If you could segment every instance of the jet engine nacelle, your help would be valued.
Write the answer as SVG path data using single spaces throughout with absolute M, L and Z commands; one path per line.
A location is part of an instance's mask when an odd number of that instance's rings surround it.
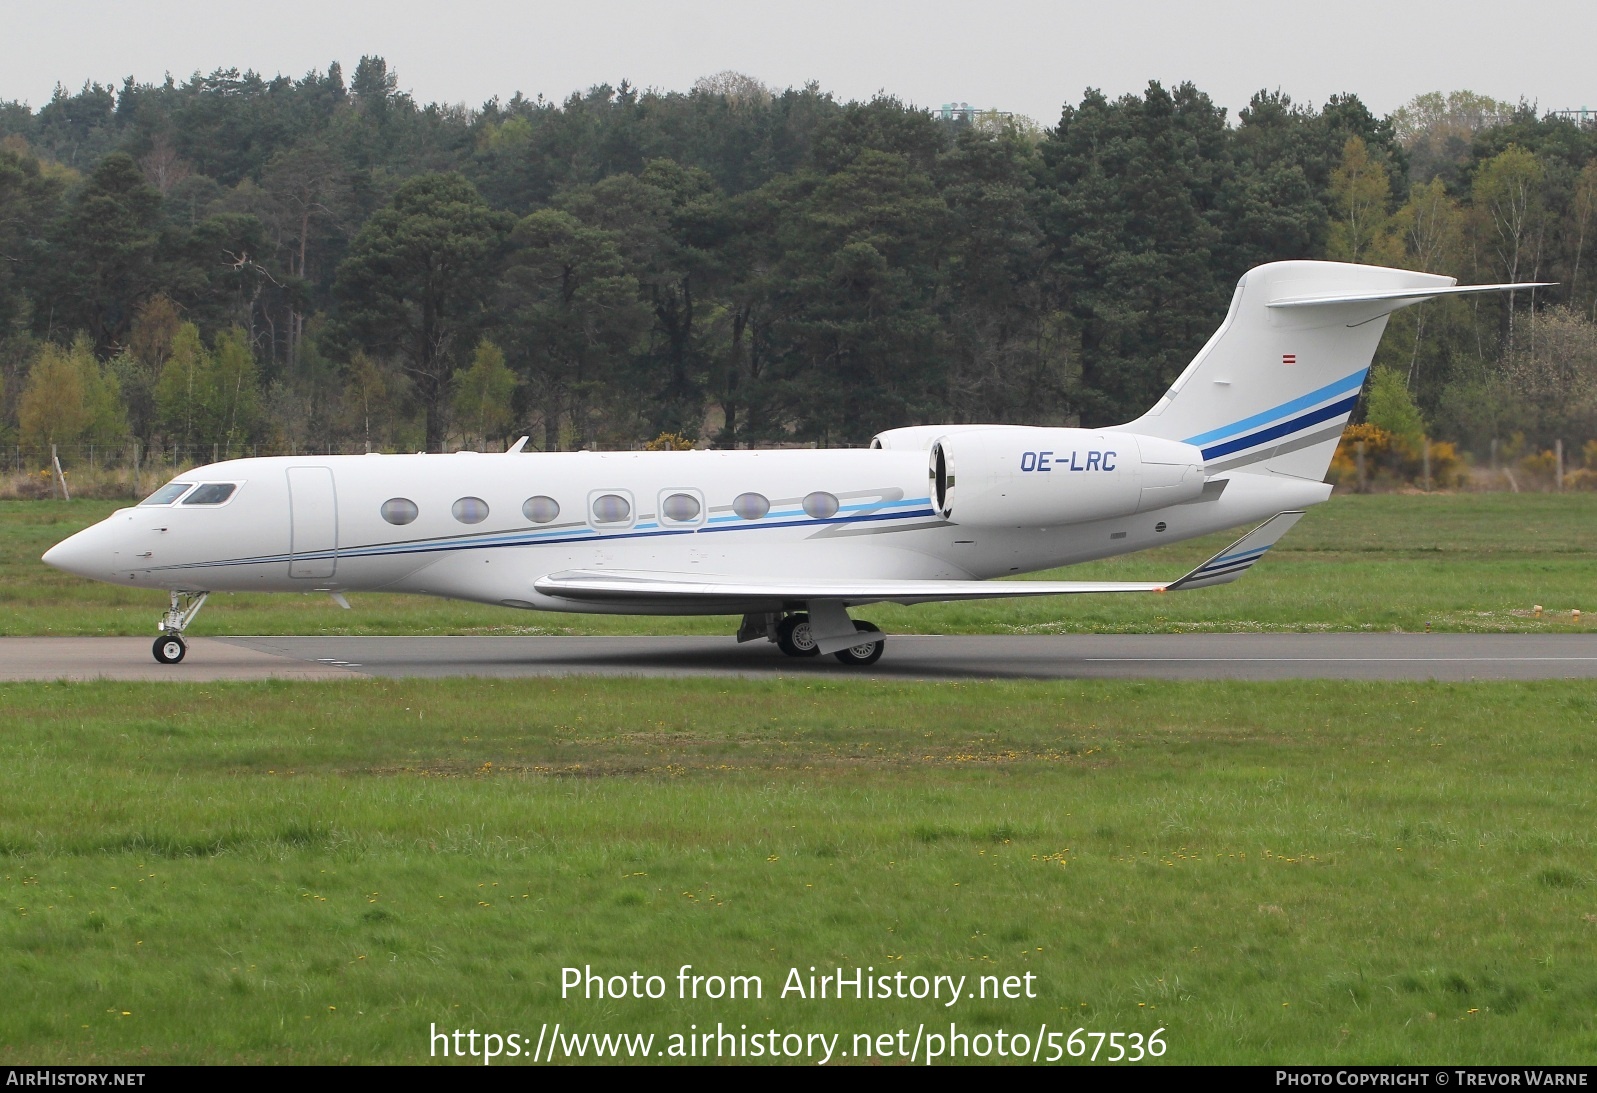
M 1021 427 L 953 431 L 931 443 L 929 473 L 933 502 L 946 518 L 959 524 L 980 527 L 1050 527 L 1125 516 L 1200 498 L 1206 479 L 1201 451 L 1193 445 L 1125 432 Z

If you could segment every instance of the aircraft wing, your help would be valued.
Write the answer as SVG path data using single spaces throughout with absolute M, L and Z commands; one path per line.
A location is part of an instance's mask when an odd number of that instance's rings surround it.
M 691 606 L 708 613 L 723 610 L 728 613 L 783 609 L 786 604 L 826 599 L 848 605 L 889 602 L 907 605 L 928 602 L 1097 593 L 1160 592 L 1207 587 L 1235 581 L 1298 521 L 1303 511 L 1281 512 L 1183 577 L 1169 582 L 1059 581 L 987 581 L 864 579 L 800 579 L 607 570 L 578 570 L 555 573 L 540 578 L 533 584 L 538 593 L 581 603 L 650 608 Z

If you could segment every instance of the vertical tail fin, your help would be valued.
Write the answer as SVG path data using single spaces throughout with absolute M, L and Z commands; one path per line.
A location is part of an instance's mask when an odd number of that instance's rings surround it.
M 1322 481 L 1357 399 L 1390 312 L 1435 296 L 1506 289 L 1511 286 L 1454 287 L 1455 278 L 1389 268 L 1314 261 L 1293 261 L 1256 267 L 1240 279 L 1226 320 L 1165 395 L 1146 415 L 1122 427 L 1128 431 L 1189 443 L 1201 448 L 1208 472 L 1244 469 Z

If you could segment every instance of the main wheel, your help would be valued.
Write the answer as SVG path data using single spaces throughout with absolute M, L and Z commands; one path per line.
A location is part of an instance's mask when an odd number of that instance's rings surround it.
M 175 664 L 181 662 L 186 652 L 186 644 L 179 635 L 164 635 L 154 641 L 153 650 L 154 658 L 159 662 L 165 664 Z
M 853 666 L 867 666 L 873 664 L 881 658 L 885 648 L 885 638 L 876 638 L 837 652 L 833 655 L 841 663 Z M 877 629 L 871 624 L 856 620 L 854 625 L 858 631 L 874 631 Z
M 798 613 L 785 617 L 777 628 L 777 644 L 786 655 L 794 657 L 810 657 L 818 655 L 819 648 L 811 630 L 808 614 Z

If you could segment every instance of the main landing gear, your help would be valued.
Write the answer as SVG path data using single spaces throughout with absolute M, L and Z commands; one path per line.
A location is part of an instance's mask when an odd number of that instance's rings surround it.
M 877 663 L 885 650 L 885 636 L 874 624 L 850 619 L 839 605 L 828 605 L 821 610 L 822 624 L 812 620 L 812 612 L 797 612 L 780 615 L 776 613 L 746 616 L 738 634 L 738 641 L 754 640 L 763 637 L 776 644 L 786 656 L 801 658 L 817 657 L 827 645 L 837 661 L 846 665 L 862 667 Z M 856 643 L 838 648 L 838 637 L 848 634 L 848 626 L 861 637 Z
M 808 613 L 796 613 L 785 616 L 776 628 L 775 640 L 782 652 L 789 657 L 812 657 L 819 654 L 819 646 L 811 628 Z
M 186 644 L 181 635 L 197 615 L 208 597 L 208 592 L 184 592 L 172 591 L 170 595 L 170 607 L 161 620 L 162 636 L 156 639 L 152 649 L 155 660 L 163 664 L 175 664 L 180 662 L 186 654 Z
M 872 665 L 881 658 L 885 649 L 885 638 L 874 625 L 861 621 L 855 621 L 855 627 L 857 631 L 876 634 L 874 638 L 838 651 L 832 655 L 841 663 L 861 667 Z

